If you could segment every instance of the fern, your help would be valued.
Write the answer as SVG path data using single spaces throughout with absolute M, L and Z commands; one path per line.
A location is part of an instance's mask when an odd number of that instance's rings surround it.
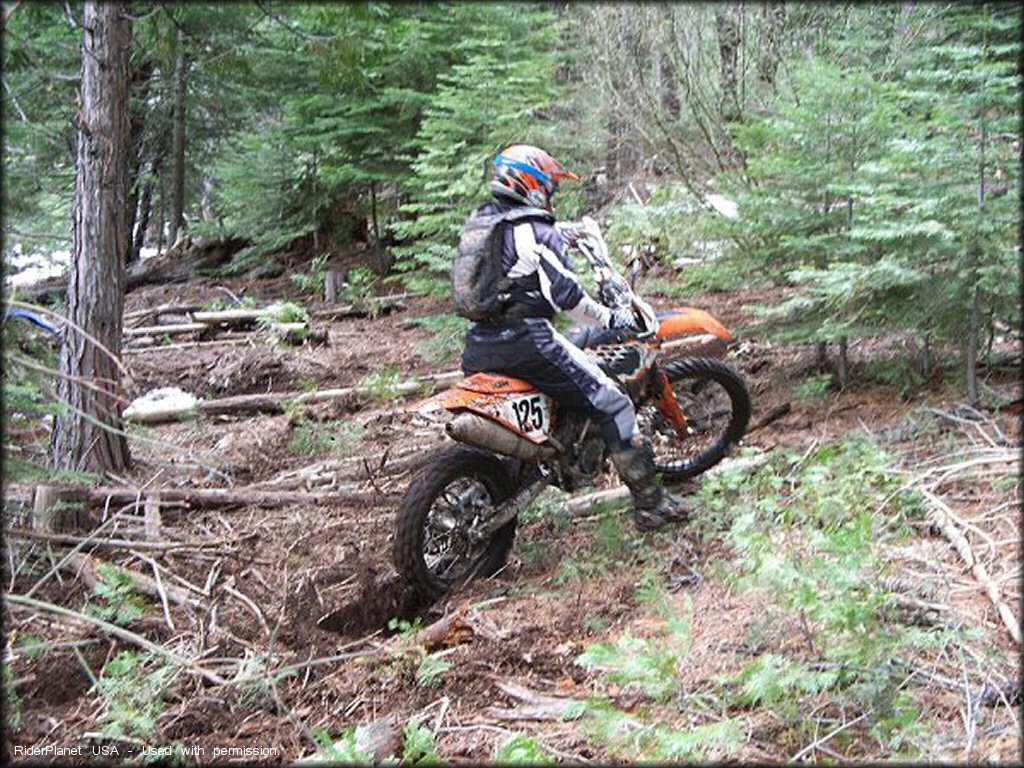
M 95 595 L 105 600 L 106 605 L 89 605 L 89 612 L 100 618 L 125 627 L 146 614 L 146 605 L 141 599 L 136 591 L 135 583 L 130 575 L 115 566 L 104 563 L 97 566 L 98 580 L 94 588 Z
M 432 765 L 441 763 L 437 754 L 434 733 L 428 728 L 420 725 L 413 721 L 409 721 L 403 731 L 403 745 L 402 762 L 407 764 Z
M 140 657 L 132 651 L 121 651 L 107 663 L 98 682 L 100 692 L 106 700 L 107 707 L 100 720 L 104 723 L 102 734 L 110 738 L 132 736 L 149 737 L 156 731 L 156 719 L 163 712 L 165 691 L 176 675 L 176 671 L 168 666 L 161 666 L 149 673 L 144 673 L 141 667 L 148 657 Z

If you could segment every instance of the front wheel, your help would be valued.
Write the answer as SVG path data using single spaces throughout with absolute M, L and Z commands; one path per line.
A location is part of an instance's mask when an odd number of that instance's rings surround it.
M 397 514 L 393 556 L 394 566 L 404 578 L 427 597 L 437 598 L 453 588 L 474 578 L 490 576 L 504 565 L 511 547 L 517 522 L 515 518 L 485 539 L 477 534 L 478 527 L 493 515 L 494 509 L 513 494 L 515 484 L 503 463 L 494 455 L 456 444 L 443 451 L 410 485 Z
M 651 438 L 655 454 L 656 470 L 666 482 L 677 482 L 698 476 L 722 460 L 745 433 L 751 412 L 750 396 L 742 377 L 732 366 L 714 358 L 693 357 L 671 362 L 662 367 L 687 422 L 685 437 L 681 436 L 675 426 L 659 411 L 655 402 L 648 402 L 638 410 L 638 420 L 642 431 Z

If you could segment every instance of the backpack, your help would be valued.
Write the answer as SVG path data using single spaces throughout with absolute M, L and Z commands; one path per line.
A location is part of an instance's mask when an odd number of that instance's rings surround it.
M 477 210 L 467 219 L 451 272 L 451 282 L 456 313 L 475 322 L 499 318 L 509 298 L 509 293 L 512 283 L 504 274 L 502 267 L 502 250 L 504 238 L 505 224 L 512 224 L 529 219 L 553 220 L 553 215 L 539 208 L 519 207 L 505 212 L 494 214 L 484 214 Z

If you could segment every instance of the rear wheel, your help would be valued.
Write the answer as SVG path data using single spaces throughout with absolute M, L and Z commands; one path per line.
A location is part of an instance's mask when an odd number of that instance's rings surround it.
M 513 491 L 513 482 L 507 469 L 497 457 L 478 450 L 456 445 L 444 450 L 411 484 L 397 514 L 393 561 L 400 574 L 426 596 L 436 598 L 458 585 L 475 578 L 490 576 L 504 565 L 511 547 L 517 520 L 513 520 L 486 538 L 480 536 L 477 529 Z
M 698 476 L 722 460 L 745 433 L 749 420 L 751 408 L 750 397 L 742 377 L 728 364 L 713 358 L 686 358 L 669 363 L 662 368 L 687 420 L 687 436 L 682 439 L 674 426 L 658 411 L 656 402 L 648 402 L 638 410 L 638 420 L 642 431 L 651 438 L 655 454 L 656 470 L 666 482 L 676 482 Z

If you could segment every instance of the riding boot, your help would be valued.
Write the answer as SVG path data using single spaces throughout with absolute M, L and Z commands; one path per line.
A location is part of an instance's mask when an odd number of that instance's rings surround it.
M 685 521 L 692 510 L 690 503 L 663 490 L 656 480 L 653 449 L 649 440 L 645 438 L 639 446 L 632 446 L 611 452 L 610 457 L 621 479 L 630 491 L 634 505 L 634 523 L 640 530 L 654 530 L 668 523 Z

